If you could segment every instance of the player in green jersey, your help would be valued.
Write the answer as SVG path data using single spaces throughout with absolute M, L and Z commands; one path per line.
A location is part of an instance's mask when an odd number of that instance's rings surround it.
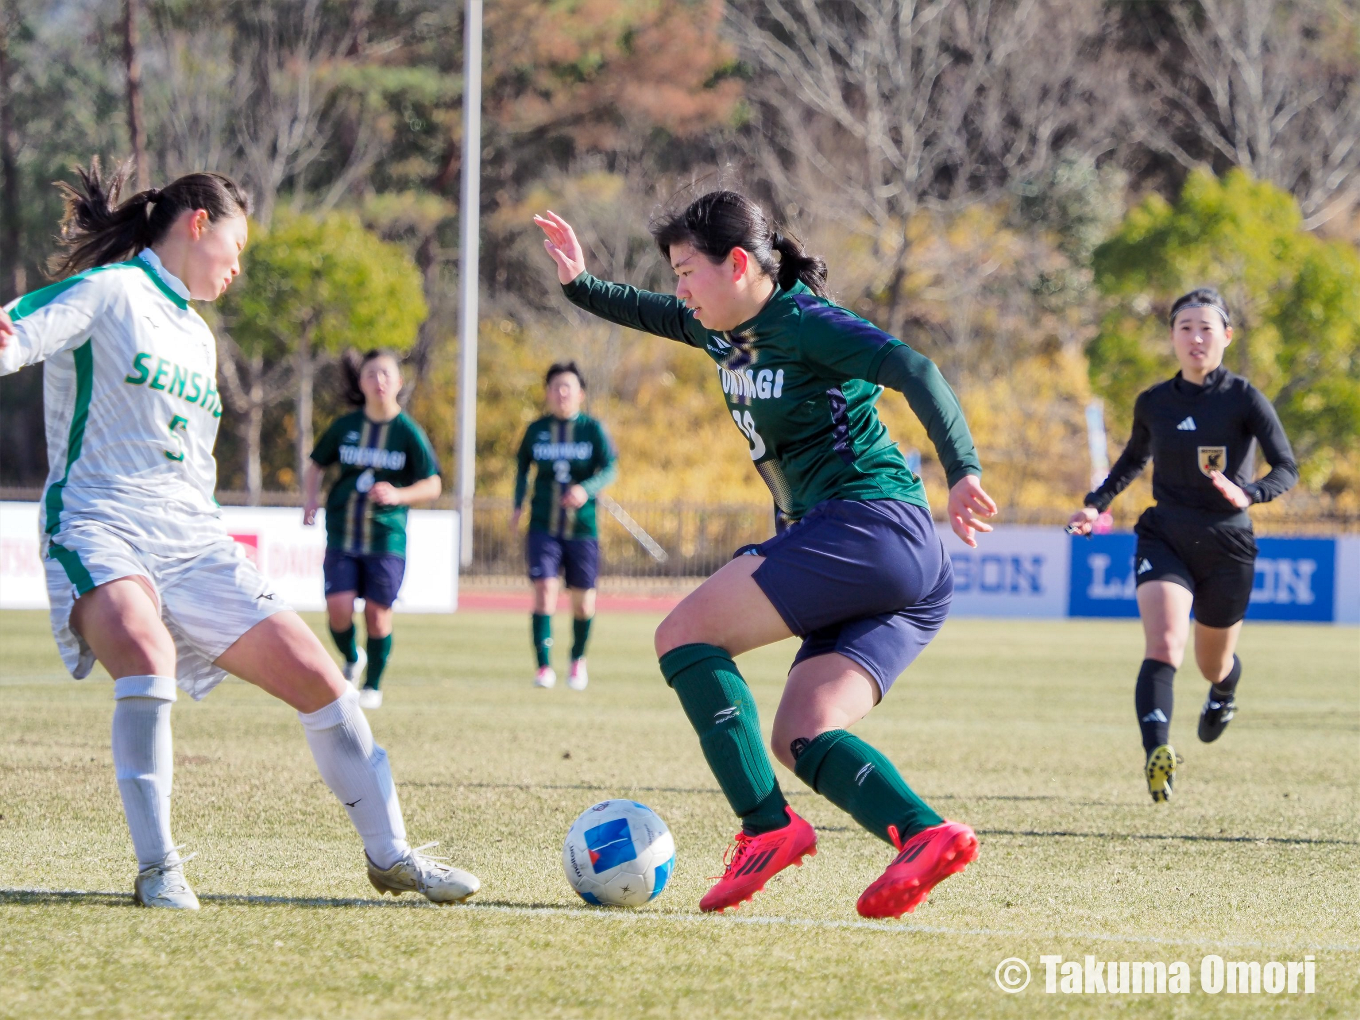
M 586 384 L 574 361 L 552 364 L 545 376 L 546 400 L 550 413 L 528 425 L 519 449 L 514 501 L 513 527 L 518 528 L 531 467 L 536 469 L 525 552 L 534 592 L 532 630 L 537 666 L 535 686 L 551 689 L 557 679 L 550 662 L 552 616 L 556 607 L 559 568 L 564 570 L 573 605 L 573 642 L 568 687 L 583 691 L 588 684 L 585 651 L 595 611 L 595 593 L 599 556 L 596 505 L 597 494 L 616 479 L 616 453 L 601 423 L 580 412 Z
M 957 398 L 930 360 L 825 297 L 826 264 L 771 227 L 756 203 L 732 191 L 717 191 L 653 226 L 653 236 L 678 277 L 675 297 L 599 280 L 586 273 L 582 249 L 569 223 L 552 212 L 537 218 L 567 299 L 603 318 L 700 348 L 716 363 L 729 413 L 748 443 L 752 460 L 771 490 L 783 527 L 772 540 L 743 550 L 681 603 L 658 628 L 656 642 L 662 673 L 678 695 L 715 776 L 743 825 L 725 873 L 699 903 L 702 910 L 724 910 L 751 898 L 775 873 L 816 851 L 813 828 L 787 806 L 762 744 L 755 704 L 732 656 L 795 635 L 803 638 L 774 721 L 772 745 L 776 758 L 898 852 L 886 871 L 859 899 L 858 912 L 867 917 L 899 916 L 921 902 L 935 884 L 976 858 L 977 838 L 968 826 L 942 819 L 910 789 L 889 759 L 847 729 L 869 712 L 942 625 L 953 590 L 952 569 L 930 515 L 921 481 L 911 471 L 873 409 L 884 385 L 902 391 L 933 441 L 950 484 L 948 515 L 953 529 L 970 547 L 997 507 L 979 484 L 980 464 Z
M 398 397 L 403 383 L 395 354 L 373 349 L 362 356 L 344 359 L 348 399 L 363 408 L 335 420 L 318 441 L 306 470 L 304 524 L 314 524 L 321 478 L 328 467 L 339 463 L 340 470 L 326 500 L 327 548 L 323 567 L 330 631 L 345 660 L 344 676 L 355 685 L 362 673 L 366 681 L 359 693 L 361 708 L 372 709 L 382 706 L 381 680 L 392 646 L 392 606 L 401 587 L 405 569 L 407 506 L 439 497 L 442 488 L 437 459 L 423 429 L 400 409 Z M 366 653 L 358 649 L 353 616 L 356 597 L 365 599 Z

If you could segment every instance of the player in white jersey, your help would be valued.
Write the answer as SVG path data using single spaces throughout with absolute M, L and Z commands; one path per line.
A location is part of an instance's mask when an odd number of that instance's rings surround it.
M 247 234 L 248 198 L 229 180 L 216 174 L 190 173 L 163 189 L 144 191 L 115 206 L 127 166 L 105 183 L 96 160 L 81 176 L 81 190 L 63 186 L 67 203 L 63 250 L 50 265 L 59 282 L 19 298 L 0 311 L 0 376 L 42 361 L 49 472 L 43 498 L 40 537 L 56 638 L 63 660 L 76 678 L 86 677 L 97 659 L 115 680 L 111 754 L 139 866 L 134 898 L 145 906 L 198 908 L 169 829 L 172 758 L 170 711 L 178 686 L 198 700 L 230 672 L 296 708 L 322 777 L 344 806 L 364 842 L 369 879 L 380 892 L 418 891 L 436 902 L 462 901 L 479 889 L 478 879 L 410 848 L 386 755 L 375 743 L 356 696 L 315 636 L 244 556 L 224 530 L 213 494 L 217 470 L 212 452 L 220 418 L 214 336 L 189 302 L 218 299 L 236 275 Z

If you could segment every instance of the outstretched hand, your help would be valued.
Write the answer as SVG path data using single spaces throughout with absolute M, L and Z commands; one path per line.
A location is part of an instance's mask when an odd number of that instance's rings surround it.
M 992 526 L 981 520 L 980 516 L 990 517 L 995 515 L 998 509 L 994 501 L 983 489 L 978 478 L 973 475 L 966 475 L 951 487 L 947 510 L 949 522 L 954 533 L 971 548 L 977 548 L 974 533 L 992 532 Z
M 533 220 L 545 232 L 544 248 L 556 263 L 559 282 L 565 286 L 586 271 L 583 251 L 570 223 L 549 209 L 544 215 L 534 215 Z
M 1235 507 L 1242 509 L 1248 507 L 1252 504 L 1251 498 L 1244 490 L 1229 479 L 1221 471 L 1212 471 L 1209 476 L 1215 487 L 1225 499 Z

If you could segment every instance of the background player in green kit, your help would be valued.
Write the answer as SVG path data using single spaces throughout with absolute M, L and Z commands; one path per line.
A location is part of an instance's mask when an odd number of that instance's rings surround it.
M 566 583 L 572 594 L 574 632 L 568 687 L 580 691 L 588 685 L 585 651 L 593 619 L 599 554 L 595 496 L 616 478 L 616 453 L 601 423 L 580 411 L 586 385 L 575 362 L 553 363 L 545 377 L 546 401 L 550 413 L 529 425 L 520 446 L 515 487 L 513 525 L 518 528 L 531 465 L 535 470 L 526 553 L 529 575 L 534 587 L 532 631 L 537 667 L 535 686 L 551 689 L 557 680 L 550 663 L 552 615 L 556 607 L 559 569 L 564 569 Z
M 397 399 L 403 383 L 395 354 L 373 349 L 361 357 L 344 360 L 348 400 L 363 407 L 334 421 L 317 442 L 306 470 L 304 524 L 314 524 L 321 476 L 331 464 L 340 464 L 340 472 L 328 495 L 326 505 L 327 549 L 323 568 L 330 631 L 346 662 L 345 677 L 355 684 L 367 664 L 364 687 L 359 692 L 361 708 L 372 709 L 382 706 L 381 680 L 392 646 L 392 606 L 400 589 L 405 569 L 407 505 L 438 498 L 442 488 L 436 456 L 423 429 L 402 411 Z M 353 618 L 355 598 L 364 598 L 367 653 L 358 650 Z
M 764 749 L 755 702 L 732 657 L 793 635 L 802 637 L 774 722 L 771 747 L 780 762 L 898 852 L 885 871 L 858 899 L 863 917 L 897 917 L 921 903 L 934 885 L 976 859 L 978 840 L 968 825 L 943 819 L 911 790 L 890 759 L 848 729 L 870 712 L 943 624 L 953 592 L 952 568 L 932 520 L 923 486 L 877 416 L 875 405 L 885 385 L 904 394 L 935 446 L 950 485 L 948 515 L 953 530 L 971 547 L 997 507 L 979 484 L 980 464 L 958 400 L 936 367 L 925 357 L 825 296 L 826 263 L 771 227 L 759 206 L 737 192 L 717 190 L 653 225 L 652 235 L 678 277 L 674 297 L 596 279 L 586 271 L 582 248 L 569 224 L 553 212 L 536 218 L 567 300 L 610 321 L 676 340 L 703 351 L 717 366 L 727 408 L 787 525 L 771 540 L 743 549 L 671 612 L 655 633 L 661 672 L 680 700 L 710 767 L 742 824 L 724 874 L 699 903 L 702 911 L 721 911 L 751 898 L 775 874 L 816 851 L 816 832 L 786 802 Z

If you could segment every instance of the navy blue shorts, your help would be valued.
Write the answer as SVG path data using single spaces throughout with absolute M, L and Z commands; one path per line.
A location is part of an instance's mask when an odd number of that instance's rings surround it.
M 565 581 L 568 588 L 584 590 L 595 589 L 599 564 L 599 540 L 592 538 L 562 539 L 540 532 L 530 531 L 526 538 L 526 555 L 529 576 L 533 581 L 558 576 L 559 570 L 565 566 Z
M 354 591 L 358 597 L 381 606 L 393 606 L 401 587 L 405 568 L 405 560 L 402 556 L 390 553 L 370 554 L 353 554 L 328 547 L 323 563 L 324 589 L 327 596 L 336 593 Z
M 766 558 L 752 576 L 792 631 L 805 639 L 793 663 L 837 651 L 867 669 L 884 695 L 939 630 L 947 615 L 954 587 L 952 567 L 927 509 L 893 499 L 857 501 L 829 500 L 817 505 L 808 515 L 772 539 L 741 551 Z

